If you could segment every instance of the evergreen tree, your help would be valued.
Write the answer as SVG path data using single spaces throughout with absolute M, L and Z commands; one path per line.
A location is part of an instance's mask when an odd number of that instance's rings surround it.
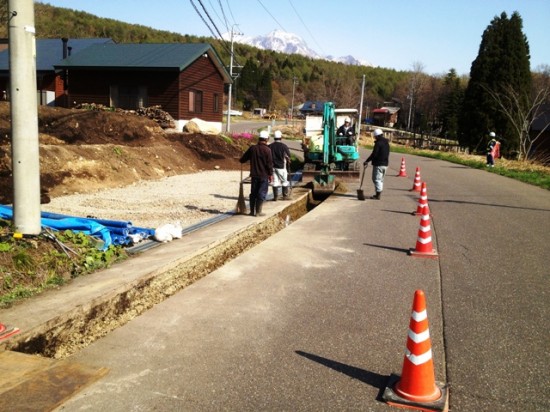
M 241 102 L 244 110 L 251 110 L 258 100 L 257 91 L 259 83 L 259 69 L 253 61 L 252 59 L 248 59 L 240 72 L 239 81 L 239 87 L 237 93 L 237 100 Z
M 441 98 L 441 112 L 439 116 L 441 123 L 441 135 L 450 139 L 457 139 L 458 133 L 458 118 L 464 94 L 464 90 L 455 69 L 451 69 L 444 80 L 444 89 Z
M 510 18 L 503 12 L 500 16 L 494 18 L 484 32 L 478 54 L 471 67 L 469 84 L 466 89 L 459 122 L 459 139 L 461 144 L 475 150 L 484 148 L 490 131 L 494 131 L 501 138 L 504 152 L 517 150 L 519 143 L 519 138 L 515 133 L 508 119 L 500 109 L 492 94 L 504 93 L 506 90 L 513 89 L 517 91 L 525 105 L 527 105 L 531 86 L 531 81 L 529 47 L 527 39 L 522 30 L 523 23 L 519 14 L 515 11 Z
M 268 67 L 262 74 L 258 87 L 258 101 L 261 107 L 271 109 L 271 105 L 273 94 L 271 71 Z

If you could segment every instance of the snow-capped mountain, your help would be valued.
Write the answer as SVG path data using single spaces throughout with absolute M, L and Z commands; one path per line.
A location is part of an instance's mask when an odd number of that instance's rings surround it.
M 293 54 L 299 54 L 308 57 L 318 59 L 324 59 L 351 65 L 363 65 L 370 66 L 368 62 L 359 60 L 350 55 L 341 57 L 327 56 L 322 56 L 314 50 L 310 48 L 304 40 L 298 35 L 280 30 L 274 30 L 266 35 L 253 37 L 240 35 L 234 35 L 234 41 L 266 50 L 271 50 L 284 53 Z M 230 40 L 230 34 L 226 33 L 223 37 L 227 40 Z

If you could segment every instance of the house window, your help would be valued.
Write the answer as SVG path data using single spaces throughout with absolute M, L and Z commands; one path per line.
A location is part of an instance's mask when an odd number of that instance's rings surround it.
M 145 86 L 129 85 L 112 85 L 110 88 L 110 94 L 111 106 L 114 107 L 131 110 L 135 110 L 147 106 L 147 89 Z
M 214 113 L 218 113 L 220 111 L 220 107 L 219 94 L 217 94 L 215 93 L 213 97 L 214 97 L 213 102 L 213 111 Z
M 203 94 L 201 91 L 192 90 L 190 91 L 189 92 L 189 111 L 193 113 L 202 113 L 203 109 L 202 104 L 203 98 L 202 100 Z

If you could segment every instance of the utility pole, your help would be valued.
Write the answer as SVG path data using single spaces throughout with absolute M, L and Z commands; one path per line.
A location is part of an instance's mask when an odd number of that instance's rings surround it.
M 291 121 L 293 120 L 294 104 L 295 91 L 295 87 L 297 83 L 297 79 L 294 75 L 293 79 L 292 96 L 291 109 L 291 113 L 290 115 Z
M 359 121 L 358 134 L 359 136 L 361 132 L 362 118 L 363 102 L 364 98 L 365 78 L 365 74 L 363 74 L 362 77 L 361 96 L 360 100 L 359 117 Z
M 26 235 L 38 235 L 41 231 L 40 188 L 38 121 L 36 67 L 36 47 L 34 17 L 34 0 L 9 0 L 8 7 L 9 31 L 10 85 L 10 104 L 12 133 L 11 137 L 12 145 L 12 168 L 14 189 L 13 194 L 13 222 L 16 233 Z
M 230 41 L 231 41 L 230 54 L 230 65 L 229 72 L 231 80 L 231 83 L 229 84 L 228 97 L 227 113 L 226 132 L 230 132 L 231 114 L 232 87 L 233 80 L 233 70 L 234 48 L 234 34 L 243 34 L 234 32 L 234 27 L 237 24 L 233 24 L 231 28 Z

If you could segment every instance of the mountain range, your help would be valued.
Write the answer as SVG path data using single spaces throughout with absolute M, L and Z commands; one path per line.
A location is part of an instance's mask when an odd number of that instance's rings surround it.
M 234 34 L 234 41 L 240 43 L 266 50 L 271 50 L 283 53 L 292 54 L 298 54 L 315 59 L 323 59 L 331 61 L 338 62 L 350 65 L 355 65 L 372 66 L 369 62 L 357 59 L 351 55 L 338 57 L 330 56 L 323 56 L 308 46 L 306 42 L 299 36 L 293 33 L 289 33 L 281 30 L 274 30 L 266 35 L 262 35 L 254 37 Z M 224 39 L 229 41 L 231 36 L 229 32 L 223 35 Z

